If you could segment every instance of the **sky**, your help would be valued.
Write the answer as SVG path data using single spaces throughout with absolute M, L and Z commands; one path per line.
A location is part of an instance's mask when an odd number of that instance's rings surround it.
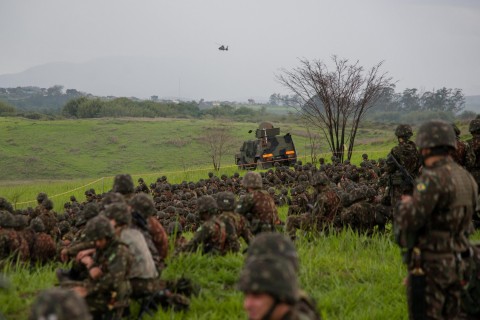
M 224 0 L 81 0 L 1 0 L 0 5 L 0 75 L 21 72 L 36 66 L 54 62 L 64 62 L 80 64 L 119 59 L 132 59 L 157 62 L 156 76 L 135 74 L 136 79 L 122 79 L 120 75 L 115 80 L 128 82 L 128 86 L 105 89 L 105 83 L 98 81 L 93 89 L 103 94 L 146 96 L 151 95 L 230 100 L 252 98 L 267 98 L 273 92 L 290 93 L 275 78 L 283 68 L 289 70 L 299 65 L 299 59 L 319 59 L 329 64 L 333 55 L 360 62 L 366 69 L 383 60 L 383 69 L 396 81 L 397 91 L 412 87 L 428 90 L 444 87 L 462 89 L 466 95 L 480 94 L 480 1 L 472 0 Z M 222 44 L 229 46 L 229 52 L 216 49 Z M 157 81 L 162 84 L 157 87 L 151 85 Z M 163 69 L 165 79 L 159 79 Z

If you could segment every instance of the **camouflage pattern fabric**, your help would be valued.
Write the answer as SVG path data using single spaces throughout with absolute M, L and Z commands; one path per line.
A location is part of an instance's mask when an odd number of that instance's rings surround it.
M 128 277 L 132 262 L 132 257 L 127 247 L 115 239 L 111 239 L 104 249 L 97 249 L 94 255 L 94 266 L 99 267 L 102 271 L 102 276 L 97 280 L 89 278 L 85 284 L 88 292 L 86 298 L 87 303 L 92 314 L 100 314 L 114 310 L 121 314 L 122 309 L 129 304 L 129 297 L 131 293 L 131 289 Z
M 91 320 L 92 318 L 88 311 L 88 308 L 84 300 L 74 292 L 70 290 L 58 288 L 52 288 L 39 293 L 32 305 L 30 311 L 29 320 L 47 319 L 66 320 Z
M 470 161 L 468 162 L 467 163 L 467 170 L 473 175 L 478 185 L 480 182 L 480 135 L 478 134 L 474 134 L 472 139 L 468 140 L 467 143 L 470 149 L 473 156 L 470 157 Z
M 425 292 L 426 311 L 428 319 L 453 319 L 458 318 L 460 310 L 460 297 L 461 289 L 460 282 L 462 270 L 460 262 L 457 258 L 469 250 L 470 244 L 467 237 L 473 231 L 472 222 L 472 216 L 477 203 L 477 186 L 472 176 L 449 157 L 436 162 L 432 167 L 424 167 L 422 174 L 417 180 L 412 201 L 400 202 L 395 219 L 395 231 L 399 244 L 404 248 L 411 248 L 412 244 L 422 252 L 422 267 L 425 274 Z M 410 274 L 416 266 L 410 261 L 409 268 Z M 410 303 L 412 291 L 409 285 L 408 291 Z
M 185 246 L 178 248 L 177 252 L 194 252 L 201 246 L 203 254 L 215 254 L 224 255 L 228 252 L 238 252 L 240 248 L 240 244 L 236 232 L 235 227 L 229 219 L 220 219 L 220 217 L 214 217 L 202 224 L 202 225 L 196 232 L 193 237 Z
M 275 231 L 275 225 L 281 224 L 278 215 L 278 211 L 271 196 L 264 190 L 256 190 L 251 193 L 248 193 L 244 198 L 239 201 L 235 210 L 238 213 L 246 217 L 251 226 L 252 233 L 255 234 L 266 231 Z

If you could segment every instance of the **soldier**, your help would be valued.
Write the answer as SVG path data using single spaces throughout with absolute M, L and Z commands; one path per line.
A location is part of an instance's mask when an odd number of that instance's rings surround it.
M 470 244 L 467 236 L 473 231 L 472 219 L 477 203 L 477 184 L 472 176 L 449 156 L 449 151 L 457 145 L 452 125 L 440 120 L 425 122 L 418 130 L 417 143 L 423 158 L 424 167 L 421 175 L 418 179 L 412 196 L 403 196 L 395 216 L 395 235 L 399 244 L 405 251 L 404 257 L 409 269 L 407 284 L 407 292 L 410 316 L 415 319 L 459 319 L 462 272 L 465 267 L 465 260 L 470 258 Z
M 52 262 L 56 255 L 56 248 L 55 243 L 51 236 L 45 232 L 45 227 L 42 220 L 38 217 L 30 222 L 31 229 L 35 232 L 34 239 L 30 254 L 31 264 L 35 265 L 36 263 L 45 264 Z
M 298 282 L 293 266 L 277 256 L 271 255 L 267 255 L 248 260 L 243 269 L 238 284 L 238 289 L 244 293 L 244 299 L 243 306 L 247 314 L 249 319 L 255 320 L 266 319 L 270 320 L 293 319 L 297 320 L 304 319 L 319 319 L 316 317 L 312 317 L 301 310 L 299 302 L 300 300 Z
M 154 205 L 153 201 L 149 195 L 141 193 L 134 196 L 129 203 L 132 214 L 132 228 L 139 230 L 144 236 L 155 263 L 156 266 L 159 273 L 165 268 L 165 259 L 167 258 L 168 250 L 168 236 L 162 225 L 154 216 L 157 212 Z
M 139 178 L 138 181 L 139 185 L 136 187 L 135 192 L 138 193 L 142 192 L 145 193 L 149 194 L 150 192 L 149 188 L 148 187 L 144 181 L 143 178 Z
M 262 179 L 259 173 L 251 171 L 246 173 L 242 181 L 243 186 L 247 189 L 248 193 L 238 204 L 234 211 L 245 216 L 251 225 L 252 234 L 257 234 L 264 231 L 275 231 L 275 226 L 281 224 L 274 201 L 266 190 L 261 190 L 262 186 Z
M 39 293 L 32 305 L 30 311 L 29 320 L 49 319 L 64 320 L 91 320 L 92 318 L 88 311 L 88 307 L 83 299 L 73 291 L 59 288 L 52 288 Z
M 126 204 L 122 203 L 118 203 L 109 205 L 104 212 L 105 216 L 110 219 L 115 231 L 115 234 L 121 242 L 127 245 L 133 259 L 131 268 L 128 276 L 132 289 L 132 298 L 140 298 L 154 293 L 158 286 L 156 279 L 159 275 L 156 268 L 152 255 L 148 247 L 144 237 L 140 231 L 130 228 L 132 217 Z
M 113 192 L 122 194 L 127 201 L 131 199 L 134 195 L 135 190 L 133 180 L 130 174 L 119 174 L 115 176 L 115 177 L 113 186 L 112 191 Z
M 15 259 L 18 259 L 22 261 L 26 261 L 29 257 L 29 250 L 27 242 L 22 240 L 19 234 L 13 229 L 15 225 L 14 219 L 12 214 L 7 211 L 0 211 L 0 260 L 6 259 L 11 256 Z
M 400 198 L 402 194 L 412 194 L 414 181 L 415 177 L 417 177 L 420 163 L 419 162 L 420 158 L 415 143 L 409 140 L 413 134 L 411 126 L 403 124 L 397 126 L 395 131 L 399 144 L 390 150 L 386 164 L 389 175 L 389 189 L 388 196 L 393 207 Z
M 464 167 L 466 167 L 467 164 L 471 164 L 475 163 L 475 156 L 470 148 L 470 146 L 466 143 L 460 140 L 460 136 L 461 132 L 459 128 L 457 127 L 455 123 L 451 123 L 454 130 L 456 138 L 456 148 L 455 150 L 451 150 L 450 155 L 458 164 Z
M 470 122 L 469 126 L 469 130 L 473 137 L 467 141 L 470 151 L 472 155 L 470 159 L 467 164 L 467 169 L 472 175 L 475 179 L 478 185 L 480 182 L 480 119 L 475 119 Z
M 272 255 L 284 260 L 292 265 L 295 272 L 298 276 L 300 268 L 300 264 L 298 254 L 292 241 L 284 235 L 279 233 L 274 233 L 266 232 L 257 236 L 249 246 L 245 260 L 247 261 L 268 255 Z M 311 297 L 303 290 L 299 288 L 299 310 L 308 315 L 308 319 L 321 319 L 320 315 L 317 309 L 315 300 Z
M 204 222 L 196 232 L 193 237 L 185 246 L 178 248 L 176 252 L 195 252 L 200 246 L 202 249 L 202 253 L 206 254 L 207 253 L 224 255 L 228 252 L 238 252 L 240 248 L 235 228 L 231 221 L 226 219 L 220 220 L 218 216 L 219 210 L 216 200 L 210 196 L 204 196 L 198 199 L 198 212 L 200 219 Z
M 181 224 L 177 222 L 171 222 L 168 226 L 167 231 L 170 238 L 170 239 L 174 239 L 174 247 L 175 249 L 180 248 L 187 244 L 188 242 L 184 236 L 182 235 L 183 231 L 183 228 Z
M 108 316 L 114 319 L 120 319 L 124 309 L 129 305 L 130 285 L 128 278 L 132 258 L 127 247 L 116 238 L 113 227 L 108 219 L 103 216 L 98 216 L 88 221 L 85 231 L 87 239 L 95 243 L 95 252 L 93 256 L 87 255 L 77 257 L 83 265 L 84 264 L 88 271 L 89 277 L 80 285 L 73 288 L 75 292 L 86 299 L 90 311 L 94 319 L 103 319 Z
M 230 224 L 235 225 L 235 232 L 239 237 L 243 238 L 248 245 L 253 238 L 253 235 L 248 227 L 248 223 L 244 216 L 234 212 L 235 206 L 235 195 L 231 192 L 221 192 L 217 194 L 217 203 L 218 207 L 221 212 L 219 219 L 222 220 L 230 220 Z M 227 239 L 231 239 L 228 236 Z

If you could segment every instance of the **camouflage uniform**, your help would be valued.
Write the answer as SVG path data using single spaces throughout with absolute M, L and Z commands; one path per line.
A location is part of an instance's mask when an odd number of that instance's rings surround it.
M 126 204 L 121 203 L 109 205 L 105 211 L 105 216 L 111 220 L 115 220 L 115 232 L 121 242 L 127 245 L 133 259 L 128 277 L 132 290 L 132 298 L 143 297 L 153 293 L 158 287 L 158 283 L 156 279 L 159 275 L 156 268 L 152 255 L 141 232 L 135 229 L 129 227 L 131 220 L 131 215 Z
M 246 217 L 250 224 L 253 235 L 266 231 L 275 231 L 275 226 L 281 223 L 274 201 L 266 190 L 260 190 L 262 187 L 262 183 L 261 176 L 256 172 L 248 172 L 244 177 L 242 181 L 244 187 L 251 190 L 248 194 L 240 200 L 235 210 L 235 212 L 240 214 Z
M 198 200 L 199 214 L 204 217 L 202 220 L 206 220 L 195 233 L 193 237 L 185 246 L 178 248 L 177 252 L 195 252 L 200 246 L 204 254 L 208 253 L 215 254 L 224 255 L 228 252 L 238 252 L 240 248 L 240 244 L 236 232 L 235 226 L 230 219 L 223 218 L 222 220 L 218 215 L 218 206 L 216 200 L 209 196 L 203 196 Z
M 55 258 L 56 254 L 56 246 L 54 241 L 50 235 L 45 232 L 45 228 L 41 219 L 38 217 L 33 219 L 30 224 L 33 231 L 35 232 L 34 239 L 30 254 L 31 263 L 33 264 L 38 263 L 42 264 L 46 264 L 50 262 Z
M 471 150 L 470 145 L 460 140 L 460 136 L 461 130 L 452 122 L 452 126 L 455 132 L 456 138 L 456 149 L 450 151 L 450 155 L 454 160 L 456 162 L 461 166 L 465 167 L 469 164 L 475 163 L 475 156 Z
M 317 190 L 316 200 L 314 204 L 311 212 L 306 213 L 299 215 L 292 215 L 287 218 L 286 230 L 293 241 L 296 237 L 296 230 L 299 229 L 305 231 L 322 231 L 331 224 L 337 225 L 340 218 L 338 214 L 341 208 L 339 199 L 335 192 L 329 187 L 329 182 L 328 177 L 324 174 L 319 172 L 315 174 L 312 180 L 312 184 Z
M 9 257 L 23 261 L 27 261 L 30 254 L 28 245 L 26 241 L 23 241 L 18 232 L 13 229 L 14 225 L 14 219 L 11 213 L 7 211 L 0 211 L 0 261 L 5 259 Z
M 86 300 L 90 311 L 95 318 L 112 312 L 114 319 L 120 318 L 124 308 L 129 305 L 130 285 L 128 278 L 130 270 L 132 258 L 127 247 L 123 244 L 115 237 L 113 228 L 108 220 L 102 216 L 98 216 L 88 221 L 85 232 L 88 240 L 93 241 L 101 239 L 107 239 L 107 245 L 103 249 L 97 248 L 93 257 L 94 263 L 90 270 L 94 267 L 99 267 L 102 272 L 101 277 L 97 279 L 89 278 L 84 284 L 87 290 Z
M 248 248 L 246 259 L 247 263 L 250 260 L 267 255 L 273 255 L 285 260 L 293 266 L 295 273 L 299 274 L 300 265 L 298 255 L 295 247 L 293 243 L 289 238 L 282 234 L 265 232 L 257 236 Z M 316 302 L 313 298 L 304 291 L 299 288 L 299 296 L 298 309 L 302 314 L 307 315 L 307 319 L 322 319 L 317 309 Z
M 480 182 L 480 119 L 475 119 L 470 122 L 469 130 L 472 135 L 472 139 L 467 140 L 467 144 L 470 148 L 471 156 L 468 161 L 466 165 L 467 169 L 472 175 L 475 179 L 478 185 Z
M 391 150 L 389 156 L 393 156 L 399 164 L 401 166 L 414 178 L 417 177 L 420 163 L 420 158 L 415 143 L 409 140 L 413 134 L 411 127 L 408 125 L 399 125 L 394 132 L 400 143 Z M 393 160 L 387 157 L 386 167 L 387 165 L 387 171 L 389 175 L 389 191 L 390 203 L 394 206 L 400 198 L 402 194 L 411 194 L 413 191 L 413 185 L 395 164 Z
M 132 228 L 139 230 L 145 238 L 148 247 L 159 273 L 165 268 L 165 262 L 168 252 L 168 236 L 160 222 L 152 215 L 157 213 L 151 197 L 145 194 L 138 194 L 130 200 L 130 205 L 132 209 Z
M 235 206 L 235 198 L 233 193 L 229 192 L 222 192 L 217 195 L 217 204 L 219 209 L 222 213 L 220 214 L 219 219 L 225 221 L 229 221 L 229 223 L 235 227 L 235 232 L 239 237 L 243 238 L 246 243 L 249 244 L 253 238 L 253 235 L 248 227 L 248 223 L 244 217 L 234 212 Z
M 32 305 L 30 311 L 29 320 L 47 319 L 66 320 L 91 320 L 92 318 L 88 310 L 88 308 L 84 300 L 73 291 L 59 288 L 52 288 L 39 293 Z
M 304 309 L 305 305 L 300 302 L 301 298 L 298 283 L 297 276 L 291 264 L 287 263 L 280 257 L 273 255 L 267 255 L 247 260 L 240 276 L 238 287 L 245 295 L 246 300 L 250 294 L 267 294 L 273 298 L 273 302 L 268 311 L 262 317 L 268 320 L 279 304 L 281 304 L 288 307 L 281 319 L 297 320 L 306 319 L 319 320 L 318 313 L 312 312 L 311 308 Z M 248 304 L 244 303 L 244 308 L 248 309 Z
M 469 255 L 470 244 L 467 236 L 472 232 L 472 218 L 477 202 L 477 186 L 473 178 L 469 173 L 447 156 L 448 148 L 455 148 L 455 137 L 452 127 L 444 121 L 436 120 L 425 123 L 420 127 L 417 138 L 418 147 L 426 152 L 437 150 L 444 152 L 437 161 L 424 167 L 421 176 L 417 179 L 413 197 L 403 200 L 399 204 L 394 224 L 397 241 L 406 251 L 409 272 L 408 287 L 407 291 L 410 315 L 421 313 L 431 319 L 459 319 L 462 272 L 465 266 L 465 260 Z M 421 300 L 425 303 L 425 311 L 422 308 Z M 424 300 L 417 295 L 425 295 Z

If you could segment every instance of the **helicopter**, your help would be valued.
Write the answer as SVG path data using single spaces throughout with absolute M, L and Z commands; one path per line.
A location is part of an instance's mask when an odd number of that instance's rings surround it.
M 222 45 L 218 48 L 218 50 L 223 51 L 228 51 L 228 46 L 224 47 L 226 46 Z

